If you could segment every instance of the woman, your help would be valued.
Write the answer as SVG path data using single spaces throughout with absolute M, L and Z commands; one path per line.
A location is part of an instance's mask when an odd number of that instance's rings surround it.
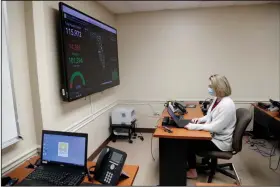
M 196 163 L 196 158 L 195 153 L 198 151 L 216 151 L 232 151 L 232 137 L 235 126 L 236 120 L 236 113 L 235 104 L 229 96 L 231 95 L 231 88 L 229 82 L 225 76 L 217 75 L 213 75 L 209 78 L 210 84 L 208 88 L 208 91 L 210 95 L 215 97 L 211 105 L 208 110 L 207 115 L 201 118 L 192 119 L 192 122 L 185 126 L 186 129 L 193 130 L 203 130 L 211 132 L 212 136 L 212 141 L 190 141 L 188 152 L 188 160 L 189 170 L 187 173 L 187 178 L 193 179 L 197 178 Z

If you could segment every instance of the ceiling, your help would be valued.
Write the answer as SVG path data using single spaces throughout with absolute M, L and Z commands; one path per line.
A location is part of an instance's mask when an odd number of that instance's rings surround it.
M 236 1 L 97 1 L 104 6 L 113 13 L 117 14 L 128 13 L 141 12 L 148 11 L 152 11 L 176 9 L 188 9 L 193 8 L 212 7 L 229 6 L 244 5 L 259 4 L 270 3 L 273 1 L 243 1 L 240 0 Z

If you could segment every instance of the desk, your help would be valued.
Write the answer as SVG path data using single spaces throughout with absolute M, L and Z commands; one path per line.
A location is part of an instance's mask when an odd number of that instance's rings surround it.
M 29 165 L 29 162 L 27 161 L 26 161 L 15 169 L 6 175 L 9 176 L 12 178 L 17 178 L 20 180 L 17 182 L 20 182 L 30 174 L 34 169 L 28 169 L 25 167 Z M 130 177 L 127 179 L 123 180 L 119 182 L 118 186 L 132 186 L 135 178 L 137 174 L 139 167 L 140 166 L 134 165 L 124 165 L 123 171 L 127 173 Z M 39 158 L 38 156 L 34 156 L 34 157 L 30 159 L 30 162 L 33 163 Z M 96 164 L 95 163 L 90 161 L 88 161 L 87 164 L 88 168 Z M 83 182 L 89 182 L 87 177 L 85 177 Z M 95 181 L 92 183 L 96 184 L 100 184 L 99 182 Z
M 180 186 L 186 186 L 187 184 L 186 180 L 187 156 L 187 148 L 188 140 L 211 140 L 211 133 L 204 131 L 192 131 L 182 128 L 171 128 L 173 133 L 166 132 L 161 128 L 162 124 L 162 119 L 157 124 L 158 128 L 154 131 L 153 137 L 159 138 L 159 186 L 174 186 L 172 185 Z M 196 108 L 187 108 L 188 113 L 184 115 L 184 119 L 189 119 L 202 117 L 203 115 L 198 103 L 194 103 L 196 104 Z M 162 113 L 161 117 L 165 117 L 169 115 L 166 109 Z
M 254 119 L 253 130 L 254 138 L 270 138 L 274 133 L 275 132 L 280 132 L 280 121 L 279 112 L 271 112 L 263 109 L 258 106 L 256 105 L 258 104 L 252 104 L 254 107 Z
M 280 117 L 276 117 L 278 116 L 274 117 L 274 119 L 280 122 Z
M 259 107 L 258 105 L 254 103 L 253 105 L 252 103 L 253 106 L 264 113 L 273 118 L 277 117 L 278 115 L 279 117 L 279 112 L 274 112 L 268 111 Z

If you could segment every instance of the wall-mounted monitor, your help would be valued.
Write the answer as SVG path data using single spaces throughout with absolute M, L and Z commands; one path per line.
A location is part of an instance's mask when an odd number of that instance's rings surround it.
M 117 39 L 117 31 L 116 29 L 69 6 L 60 2 L 59 4 L 62 46 L 62 62 L 61 66 L 62 78 L 62 86 L 61 93 L 64 101 L 72 101 L 115 86 L 120 84 L 119 73 Z

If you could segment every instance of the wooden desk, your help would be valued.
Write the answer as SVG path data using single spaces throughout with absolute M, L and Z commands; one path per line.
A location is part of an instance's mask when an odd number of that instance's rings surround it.
M 207 140 L 211 140 L 211 138 L 212 138 L 210 133 L 205 131 L 195 131 L 189 130 L 182 128 L 171 128 L 173 132 L 174 133 L 170 133 L 163 131 L 165 130 L 161 128 L 162 124 L 162 119 L 160 119 L 157 125 L 158 127 L 155 131 L 153 135 L 154 137 L 163 138 L 182 139 L 188 139 Z M 198 103 L 196 103 L 196 108 L 189 108 L 187 109 L 188 113 L 184 115 L 184 119 L 190 119 L 203 117 L 203 114 L 200 108 Z M 169 117 L 170 115 L 168 113 L 166 108 L 165 108 L 161 116 L 162 118 L 164 117 Z
M 12 178 L 17 178 L 20 180 L 17 182 L 20 182 L 30 174 L 34 169 L 28 169 L 26 168 L 29 164 L 28 160 L 6 175 L 9 176 Z M 139 169 L 139 166 L 135 165 L 124 165 L 123 171 L 127 173 L 130 177 L 127 179 L 123 180 L 119 182 L 118 186 L 132 186 L 135 178 Z M 38 158 L 40 158 L 37 155 L 30 159 L 31 164 L 32 163 L 35 163 Z M 88 167 L 95 165 L 95 162 L 88 161 L 87 163 Z M 85 177 L 83 182 L 85 182 L 90 183 L 87 177 Z M 95 181 L 92 183 L 96 184 L 100 184 L 99 182 Z
M 280 122 L 280 117 L 274 117 L 274 119 Z
M 254 138 L 263 138 L 265 139 L 270 138 L 274 135 L 275 137 L 279 136 L 280 126 L 280 121 L 279 112 L 272 112 L 265 110 L 261 108 L 256 104 L 252 104 L 254 107 L 254 115 L 253 132 Z
M 154 131 L 153 137 L 159 138 L 159 163 L 160 167 L 159 176 L 159 186 L 186 186 L 187 184 L 186 174 L 187 162 L 187 149 L 189 140 L 211 140 L 211 133 L 204 131 L 193 131 L 182 128 L 171 128 L 174 133 L 169 133 L 164 131 L 161 126 L 163 120 L 159 120 L 158 124 L 158 128 Z M 196 104 L 196 108 L 187 108 L 188 113 L 183 116 L 186 119 L 198 118 L 203 116 L 203 114 L 198 103 L 194 103 Z M 162 113 L 161 117 L 165 117 L 169 115 L 166 109 Z
M 273 112 L 265 110 L 261 108 L 256 104 L 255 103 L 251 105 L 255 106 L 254 107 L 265 113 L 273 118 L 274 118 L 278 116 L 279 116 L 279 112 Z

